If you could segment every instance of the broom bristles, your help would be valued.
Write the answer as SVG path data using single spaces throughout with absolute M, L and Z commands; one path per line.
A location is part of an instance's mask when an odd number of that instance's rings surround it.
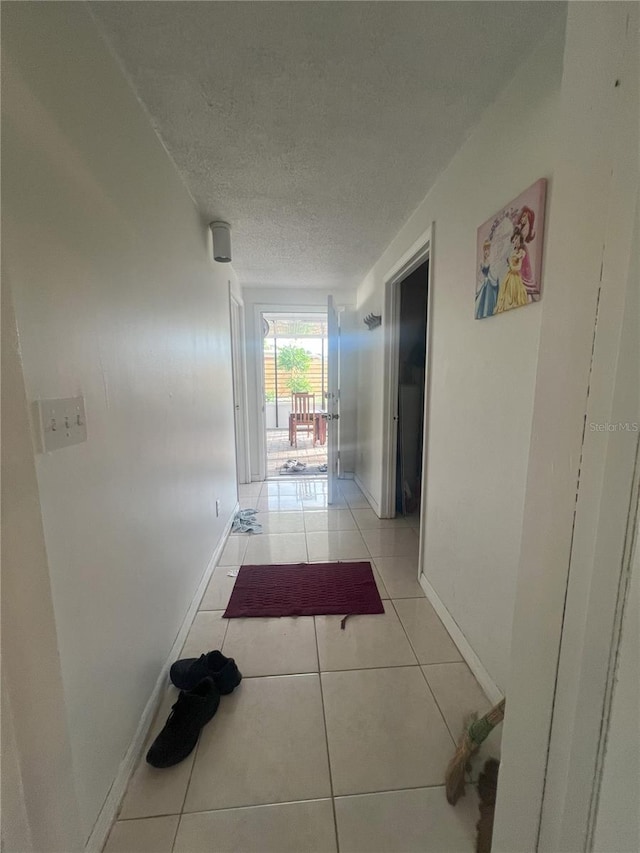
M 478 746 L 470 737 L 466 730 L 462 736 L 455 753 L 448 765 L 445 777 L 446 794 L 448 802 L 452 805 L 456 804 L 459 798 L 465 794 L 465 772 L 471 758 L 478 748 Z

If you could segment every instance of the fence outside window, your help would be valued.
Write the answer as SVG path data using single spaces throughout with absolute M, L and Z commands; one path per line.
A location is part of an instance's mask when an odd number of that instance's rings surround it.
M 286 428 L 291 407 L 291 397 L 293 390 L 315 394 L 316 408 L 324 408 L 325 395 L 327 387 L 327 327 L 326 314 L 302 315 L 265 314 L 264 361 L 264 384 L 266 423 L 267 429 Z

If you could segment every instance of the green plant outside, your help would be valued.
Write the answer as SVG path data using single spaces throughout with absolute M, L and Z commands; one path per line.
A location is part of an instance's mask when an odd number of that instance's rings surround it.
M 292 345 L 288 345 L 279 349 L 278 356 L 278 368 L 293 374 L 303 374 L 307 372 L 311 364 L 311 355 L 303 348 Z
M 312 391 L 311 381 L 307 378 L 303 376 L 293 376 L 284 383 L 286 384 L 291 393 L 308 393 Z
M 304 348 L 288 345 L 279 350 L 277 363 L 278 369 L 289 375 L 284 378 L 284 384 L 290 393 L 307 393 L 311 391 L 311 383 L 307 374 L 311 365 L 312 357 Z

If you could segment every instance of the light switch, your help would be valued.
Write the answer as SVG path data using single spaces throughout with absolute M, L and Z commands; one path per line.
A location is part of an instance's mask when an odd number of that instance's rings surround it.
M 81 396 L 72 398 L 41 400 L 37 401 L 42 448 L 45 453 L 87 441 L 87 434 L 84 398 Z

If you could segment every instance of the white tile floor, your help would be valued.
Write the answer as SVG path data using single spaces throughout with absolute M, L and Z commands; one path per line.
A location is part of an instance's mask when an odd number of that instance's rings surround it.
M 198 746 L 187 760 L 168 770 L 153 770 L 142 760 L 133 776 L 104 853 L 313 853 L 414 853 L 465 853 L 473 850 L 478 809 L 474 789 L 454 809 L 446 803 L 442 777 L 467 713 L 488 710 L 488 702 L 417 582 L 418 537 L 414 522 L 403 520 L 379 521 L 353 481 L 341 481 L 338 503 L 328 507 L 326 480 L 241 486 L 241 505 L 258 507 L 265 533 L 231 535 L 208 587 L 186 642 L 182 656 L 193 656 L 217 647 L 237 660 L 245 679 L 231 696 L 223 697 L 217 715 L 203 731 Z M 234 581 L 227 572 L 245 563 L 320 561 L 329 559 L 366 559 L 371 562 L 385 609 L 384 615 L 352 617 L 342 631 L 339 616 L 222 620 Z M 178 692 L 169 688 L 149 736 L 150 742 L 162 726 Z M 497 754 L 498 742 L 489 747 Z

